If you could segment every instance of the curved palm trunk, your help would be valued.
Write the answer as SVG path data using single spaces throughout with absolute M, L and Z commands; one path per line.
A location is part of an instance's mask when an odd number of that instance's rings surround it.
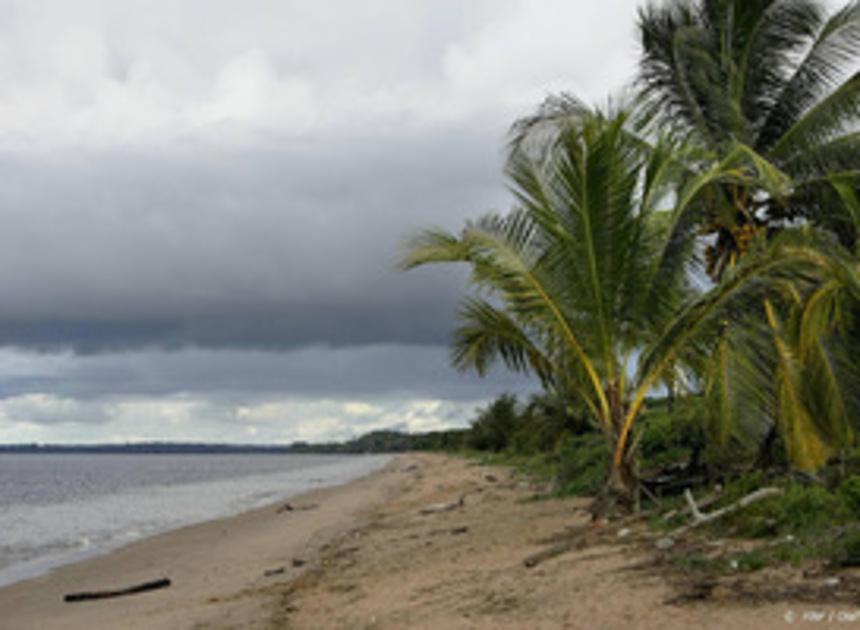
M 591 508 L 593 519 L 624 515 L 638 512 L 640 507 L 640 482 L 638 454 L 632 440 L 624 439 L 623 455 L 619 460 L 611 457 L 605 486 L 594 502 Z M 611 453 L 615 453 L 623 434 L 623 428 L 629 407 L 629 402 L 625 400 L 620 386 L 615 382 L 606 387 L 607 399 L 609 403 L 610 417 L 604 425 Z

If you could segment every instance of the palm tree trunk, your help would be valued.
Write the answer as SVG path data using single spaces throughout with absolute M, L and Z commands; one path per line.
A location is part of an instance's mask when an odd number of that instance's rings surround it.
M 766 470 L 774 466 L 775 460 L 773 451 L 778 437 L 778 429 L 776 423 L 772 423 L 759 445 L 758 452 L 753 465 L 755 469 Z
M 638 454 L 632 439 L 625 440 L 623 457 L 617 462 L 611 457 L 605 486 L 593 503 L 591 510 L 594 519 L 626 515 L 638 512 L 640 507 L 640 479 Z M 629 404 L 622 397 L 620 389 L 617 385 L 609 385 L 607 389 L 607 398 L 610 406 L 611 420 L 605 424 L 611 454 L 616 452 Z

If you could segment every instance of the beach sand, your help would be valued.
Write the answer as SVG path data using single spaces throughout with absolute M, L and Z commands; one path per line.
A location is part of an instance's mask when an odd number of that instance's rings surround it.
M 0 589 L 0 629 L 5 630 L 88 630 L 137 628 L 149 630 L 197 628 L 267 628 L 272 588 L 301 573 L 316 562 L 319 549 L 336 534 L 356 525 L 358 512 L 385 500 L 397 480 L 388 468 L 343 486 L 317 490 L 233 517 L 193 525 L 142 540 L 108 554 L 59 568 L 44 576 Z M 63 602 L 66 593 L 122 588 L 164 577 L 171 579 L 170 588 L 121 598 L 75 603 Z M 283 573 L 266 578 L 265 572 L 282 569 Z M 298 509 L 281 510 L 287 503 Z
M 840 626 L 850 626 L 854 606 L 782 600 L 755 603 L 717 594 L 705 601 L 677 603 L 683 588 L 655 564 L 653 546 L 635 542 L 636 532 L 620 541 L 614 525 L 595 527 L 589 521 L 584 500 L 533 500 L 536 487 L 510 471 L 479 466 L 457 458 L 420 454 L 399 456 L 383 470 L 344 486 L 317 491 L 289 500 L 295 511 L 279 511 L 276 506 L 171 532 L 142 541 L 108 555 L 58 569 L 46 576 L 0 589 L 0 628 L 15 630 L 66 628 L 73 629 L 336 628 L 523 628 L 654 629 L 730 628 L 734 630 L 821 626 L 819 612 L 842 616 Z M 61 601 L 64 593 L 126 586 L 165 576 L 174 581 L 170 588 L 116 599 L 68 604 Z M 524 558 L 575 535 L 583 545 L 526 569 Z

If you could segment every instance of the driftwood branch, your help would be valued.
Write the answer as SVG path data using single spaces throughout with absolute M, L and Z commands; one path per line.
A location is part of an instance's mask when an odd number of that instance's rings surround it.
M 721 499 L 723 493 L 722 486 L 718 484 L 712 493 L 701 499 L 693 502 L 697 506 L 700 511 L 712 505 Z M 668 520 L 680 514 L 686 514 L 691 512 L 691 508 L 688 499 L 688 505 L 683 508 L 669 511 L 662 516 L 663 520 Z M 685 495 L 689 490 L 685 491 Z
M 525 558 L 523 562 L 524 566 L 528 568 L 532 568 L 545 561 L 574 550 L 578 548 L 577 540 L 567 540 L 544 549 Z
M 684 492 L 684 496 L 689 508 L 689 510 L 693 517 L 694 522 L 705 521 L 706 519 L 700 510 L 696 503 L 691 491 L 688 487 Z
M 462 495 L 458 501 L 454 502 L 433 504 L 425 507 L 419 510 L 419 514 L 426 515 L 450 511 L 463 507 L 465 503 L 465 495 Z
M 670 536 L 676 536 L 684 533 L 689 530 L 714 521 L 749 505 L 756 502 L 775 496 L 781 495 L 783 491 L 779 488 L 773 487 L 766 487 L 755 491 L 743 497 L 737 501 L 727 506 L 709 513 L 702 513 L 695 501 L 689 489 L 685 490 L 685 497 L 693 517 L 693 521 L 689 524 L 681 527 L 673 532 Z
M 73 593 L 64 595 L 64 602 L 76 602 L 112 598 L 141 593 L 169 587 L 171 584 L 171 580 L 167 578 L 160 579 L 139 584 L 123 589 Z

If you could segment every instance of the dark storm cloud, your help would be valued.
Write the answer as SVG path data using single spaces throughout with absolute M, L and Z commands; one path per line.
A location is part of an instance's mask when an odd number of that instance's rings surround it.
M 460 274 L 440 271 L 398 272 L 395 267 L 405 239 L 423 224 L 457 227 L 463 218 L 505 203 L 498 174 L 498 153 L 477 152 L 471 147 L 492 144 L 472 133 L 465 137 L 459 132 L 431 140 L 361 139 L 373 147 L 343 145 L 304 152 L 274 149 L 212 152 L 183 158 L 115 153 L 88 155 L 73 166 L 36 159 L 26 162 L 7 157 L 0 166 L 11 178 L 0 196 L 0 217 L 8 228 L 0 233 L 0 291 L 8 306 L 0 315 L 0 343 L 39 348 L 70 346 L 85 352 L 144 346 L 271 347 L 288 348 L 306 344 L 439 343 L 445 340 L 461 285 Z
M 0 297 L 0 343 L 49 351 L 68 346 L 84 353 L 146 347 L 291 348 L 310 344 L 443 343 L 462 282 L 459 274 L 427 270 L 403 276 L 393 270 L 403 240 L 421 226 L 459 227 L 465 218 L 507 205 L 500 172 L 504 132 L 515 116 L 527 113 L 549 91 L 564 88 L 599 97 L 619 83 L 628 66 L 629 27 L 617 28 L 619 11 L 632 16 L 634 0 L 621 0 L 586 15 L 571 2 L 498 1 L 422 3 L 373 0 L 358 5 L 308 2 L 261 3 L 252 10 L 227 2 L 171 2 L 152 12 L 144 3 L 84 0 L 73 8 L 19 2 L 0 28 L 0 73 L 5 82 L 0 97 Z M 606 51 L 599 74 L 585 52 L 595 48 Z
M 246 350 L 187 350 L 179 352 L 143 351 L 76 356 L 63 355 L 51 365 L 40 365 L 33 356 L 31 366 L 0 372 L 0 398 L 48 391 L 58 396 L 83 400 L 111 396 L 165 396 L 178 392 L 227 400 L 275 395 L 317 397 L 332 396 L 355 399 L 371 396 L 423 399 L 437 397 L 449 400 L 475 400 L 485 398 L 508 389 L 526 391 L 534 385 L 530 380 L 501 370 L 486 380 L 471 374 L 459 374 L 447 366 L 447 349 L 436 346 L 375 345 L 352 348 L 311 347 L 287 352 L 270 352 Z

